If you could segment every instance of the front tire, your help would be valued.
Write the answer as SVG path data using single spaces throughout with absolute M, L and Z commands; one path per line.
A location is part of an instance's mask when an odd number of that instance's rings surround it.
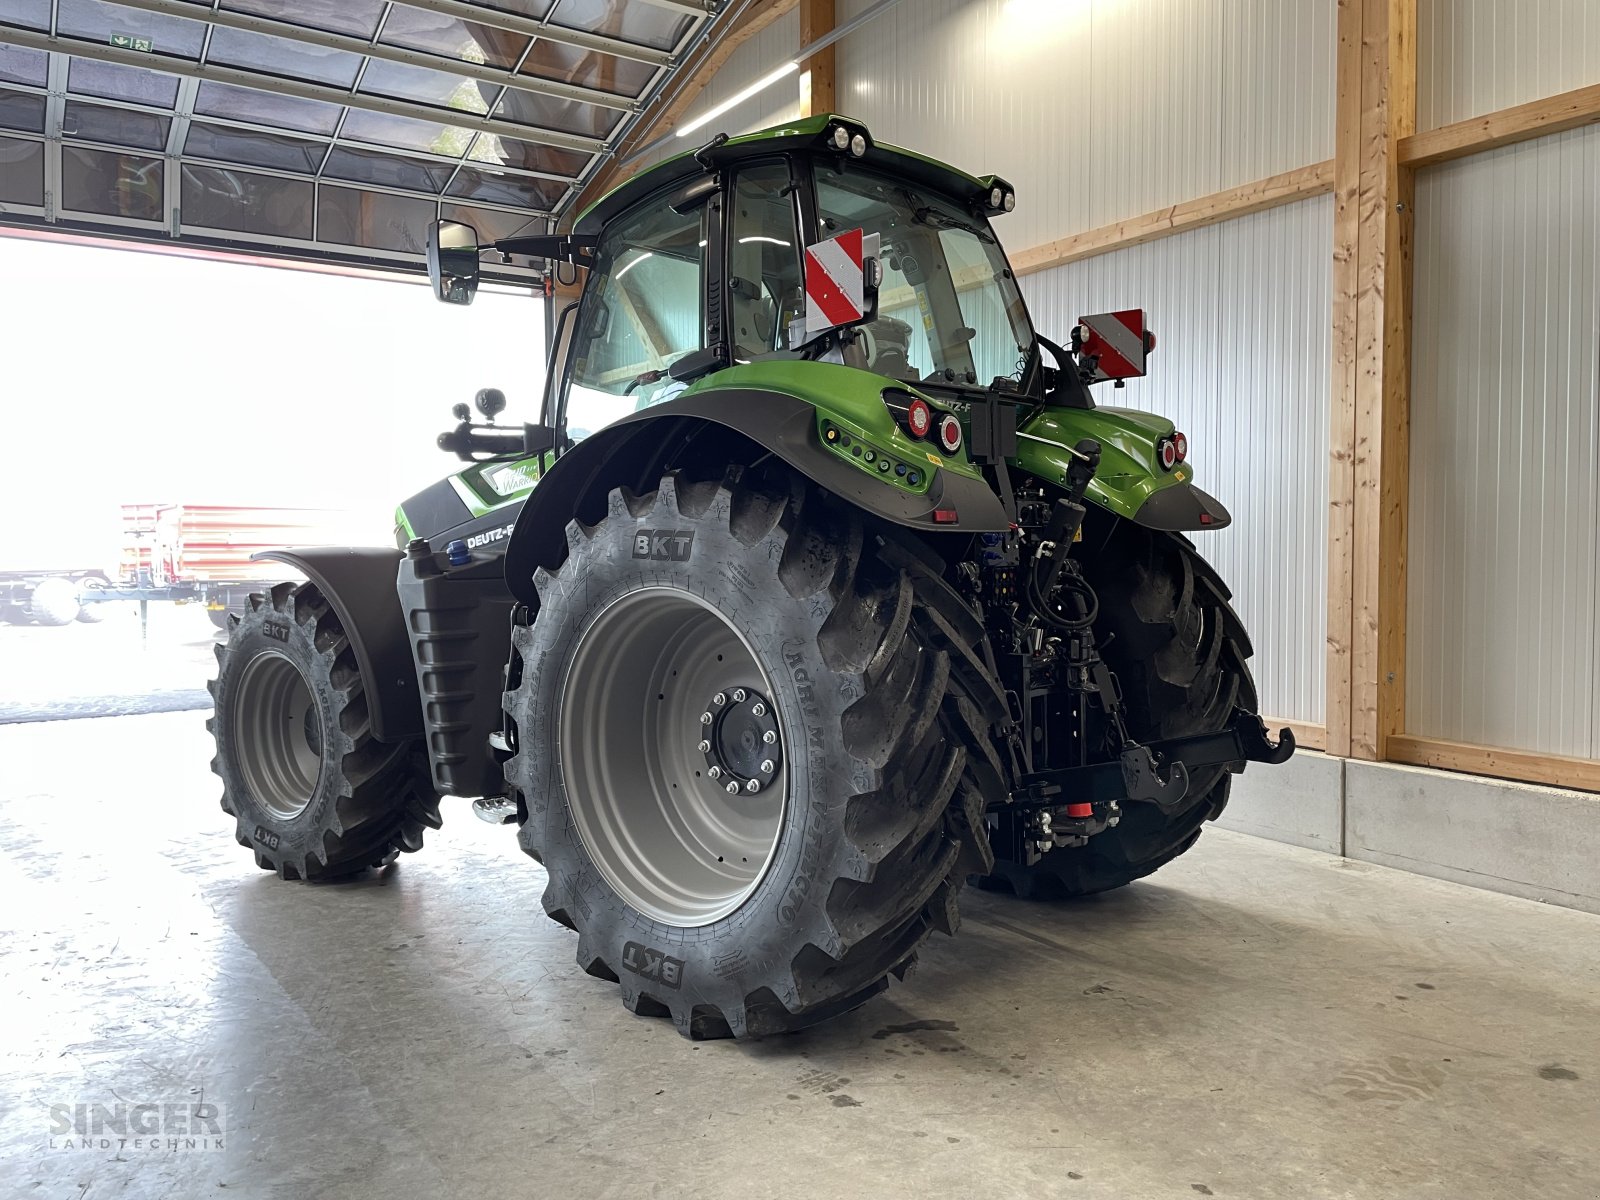
M 905 971 L 930 930 L 955 931 L 957 894 L 968 871 L 992 864 L 961 706 L 972 709 L 913 578 L 851 514 L 787 475 L 756 481 L 734 472 L 723 482 L 667 477 L 647 496 L 615 490 L 598 526 L 568 525 L 568 558 L 557 571 L 535 573 L 541 606 L 531 625 L 515 629 L 507 708 L 516 721 L 518 752 L 506 769 L 524 813 L 520 843 L 548 871 L 545 912 L 579 934 L 578 962 L 588 973 L 619 984 L 624 1005 L 638 1015 L 669 1016 L 686 1037 L 756 1036 L 800 1028 L 860 1005 Z
M 362 676 L 348 638 L 330 604 L 313 584 L 282 584 L 251 600 L 251 610 L 236 622 L 226 645 L 217 645 L 218 677 L 207 686 L 215 702 L 215 715 L 206 723 L 217 745 L 211 769 L 223 779 L 222 809 L 237 819 L 236 840 L 253 851 L 257 865 L 287 879 L 328 880 L 387 863 L 399 852 L 421 849 L 424 828 L 439 828 L 438 797 L 432 786 L 420 740 L 381 744 L 371 734 Z

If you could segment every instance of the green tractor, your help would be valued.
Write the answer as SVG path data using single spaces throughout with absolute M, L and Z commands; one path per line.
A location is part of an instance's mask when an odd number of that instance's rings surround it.
M 480 243 L 470 227 L 441 221 L 430 232 L 429 267 L 440 299 L 470 303 L 486 250 L 588 272 L 582 292 L 557 318 L 540 424 L 495 426 L 505 398 L 488 389 L 439 443 L 471 464 L 399 507 L 396 547 L 280 552 L 308 581 L 258 595 L 218 653 L 214 763 L 240 843 L 284 879 L 335 879 L 419 848 L 444 795 L 470 797 L 479 816 L 510 825 L 545 872 L 544 912 L 576 932 L 578 965 L 618 987 L 631 1012 L 669 1017 L 687 1037 L 756 1036 L 800 1028 L 858 1006 L 907 970 L 929 932 L 955 933 L 965 883 L 1031 896 L 1079 896 L 1126 885 L 1184 852 L 1225 805 L 1233 772 L 1293 753 L 1289 732 L 1272 741 L 1257 714 L 1248 639 L 1221 580 L 1184 535 L 1225 527 L 1227 510 L 1193 484 L 1185 437 L 1162 417 L 1093 403 L 1089 384 L 1139 374 L 1154 343 L 1137 312 L 1085 318 L 1058 343 L 1037 333 L 989 220 L 1014 208 L 1013 188 L 875 141 L 856 121 L 828 115 L 710 144 L 638 175 L 584 213 L 571 232 Z

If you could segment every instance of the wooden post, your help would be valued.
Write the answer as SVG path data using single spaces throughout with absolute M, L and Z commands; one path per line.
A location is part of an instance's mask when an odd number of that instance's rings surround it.
M 835 80 L 835 46 L 830 46 L 801 62 L 800 91 L 800 116 L 805 117 L 836 111 Z M 801 0 L 799 41 L 801 46 L 808 45 L 832 32 L 835 26 L 835 0 Z
M 1333 328 L 1334 362 L 1330 472 L 1328 734 L 1329 752 L 1371 760 L 1383 758 L 1386 739 L 1402 730 L 1404 711 L 1411 273 L 1414 170 L 1400 161 L 1399 142 L 1416 131 L 1416 0 L 1340 0 L 1338 17 Z

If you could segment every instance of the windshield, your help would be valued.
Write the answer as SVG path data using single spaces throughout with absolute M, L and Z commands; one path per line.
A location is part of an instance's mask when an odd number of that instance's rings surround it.
M 1022 383 L 1034 338 L 1022 297 L 989 224 L 942 197 L 849 164 L 818 166 L 816 177 L 817 204 L 825 238 L 859 227 L 879 237 L 883 277 L 877 315 L 851 349 L 868 369 L 910 382 L 944 382 L 989 387 L 1001 380 Z

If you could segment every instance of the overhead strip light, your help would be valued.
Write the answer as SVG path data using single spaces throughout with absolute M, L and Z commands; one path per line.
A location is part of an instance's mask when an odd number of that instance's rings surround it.
M 789 61 L 754 83 L 677 130 L 676 137 L 684 138 L 723 115 L 774 84 L 799 70 L 799 62 Z

